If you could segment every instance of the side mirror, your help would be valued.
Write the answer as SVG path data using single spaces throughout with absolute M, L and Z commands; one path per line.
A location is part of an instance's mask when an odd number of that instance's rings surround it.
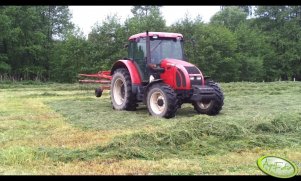
M 127 49 L 129 45 L 129 44 L 126 43 L 124 46 L 125 49 Z

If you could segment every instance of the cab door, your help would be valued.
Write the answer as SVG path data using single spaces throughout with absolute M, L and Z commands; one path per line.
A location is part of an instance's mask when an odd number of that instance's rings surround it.
M 139 72 L 143 82 L 148 82 L 149 80 L 149 72 L 147 67 L 146 56 L 146 47 L 145 38 L 138 38 L 134 41 L 130 41 L 128 49 L 128 57 L 134 60 L 135 63 L 138 68 Z

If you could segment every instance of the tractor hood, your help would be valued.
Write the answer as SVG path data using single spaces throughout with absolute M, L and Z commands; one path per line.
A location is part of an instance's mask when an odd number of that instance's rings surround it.
M 188 74 L 201 74 L 201 76 L 203 76 L 201 71 L 194 65 L 188 62 L 182 60 L 176 59 L 165 59 L 161 61 L 161 67 L 178 67 L 176 68 L 180 69 Z
M 189 67 L 194 66 L 194 65 L 188 62 L 182 60 L 176 59 L 165 59 L 161 61 L 162 68 L 164 66 L 168 66 L 173 65 L 178 67 L 179 66 L 185 66 Z
M 184 88 L 188 89 L 192 87 L 190 86 L 196 83 L 196 84 L 203 85 L 205 84 L 204 79 L 204 78 L 201 71 L 194 65 L 188 62 L 182 60 L 174 59 L 168 59 L 168 58 L 161 61 L 161 67 L 165 69 L 167 71 L 161 75 L 162 79 L 163 79 L 168 82 L 168 79 L 171 79 L 171 73 L 169 73 L 167 72 L 174 71 L 176 76 L 178 71 L 179 75 L 179 79 L 182 79 L 181 83 L 182 82 L 186 82 L 187 84 L 182 86 L 182 85 L 180 82 L 179 85 L 180 85 Z M 201 80 L 197 79 L 199 80 L 191 81 L 191 79 L 189 78 L 193 77 L 195 78 L 199 76 L 200 78 L 201 76 Z M 196 82 L 200 81 L 199 82 L 199 83 Z M 170 83 L 169 86 L 171 83 L 170 81 Z M 176 86 L 179 87 L 181 86 Z

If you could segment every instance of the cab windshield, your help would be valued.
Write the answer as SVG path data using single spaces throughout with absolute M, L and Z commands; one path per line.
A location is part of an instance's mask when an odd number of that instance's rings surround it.
M 168 58 L 172 59 L 176 59 L 183 60 L 182 41 L 175 39 L 155 39 L 151 40 L 150 53 L 151 51 L 151 62 L 154 64 L 160 64 L 161 60 Z

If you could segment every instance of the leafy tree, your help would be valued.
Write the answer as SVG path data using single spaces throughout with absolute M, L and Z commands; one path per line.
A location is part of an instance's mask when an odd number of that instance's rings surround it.
M 201 43 L 197 42 L 197 36 L 200 34 L 197 34 L 197 28 L 203 26 L 204 24 L 201 18 L 199 17 L 193 20 L 188 16 L 190 15 L 186 13 L 183 19 L 182 19 L 178 21 L 170 27 L 168 31 L 181 33 L 184 37 L 184 45 L 185 59 L 193 63 L 200 64 L 201 64 L 202 59 L 199 57 L 201 57 L 200 52 L 197 51 L 198 47 Z
M 59 82 L 76 82 L 78 73 L 88 73 L 87 68 L 91 66 L 88 61 L 89 59 L 89 45 L 84 36 L 82 32 L 81 33 L 78 28 L 72 32 L 64 36 L 67 38 L 63 41 L 56 41 L 52 50 L 51 55 L 52 55 L 50 64 L 51 68 L 51 80 Z
M 0 6 L 0 79 L 9 77 L 20 80 L 50 80 L 60 82 L 76 82 L 78 73 L 88 73 L 110 69 L 113 63 L 127 55 L 124 45 L 127 41 L 128 37 L 134 34 L 147 31 L 161 31 L 178 32 L 184 34 L 186 59 L 200 67 L 205 75 L 210 75 L 214 80 L 227 82 L 234 81 L 258 81 L 291 80 L 295 78 L 301 81 L 301 39 L 301 6 L 222 6 L 220 11 L 213 16 L 210 23 L 204 23 L 200 16 L 192 20 L 187 13 L 184 18 L 168 27 L 160 11 L 160 6 L 134 6 L 131 10 L 133 16 L 122 23 L 117 15 L 108 16 L 104 21 L 94 26 L 87 40 L 81 31 L 70 22 L 71 14 L 67 6 Z M 251 16 L 254 11 L 255 15 Z
M 152 31 L 165 31 L 166 26 L 166 22 L 163 17 L 160 11 L 160 7 L 158 6 L 134 6 L 131 10 L 134 16 L 132 18 L 128 18 L 125 22 L 125 26 L 127 33 L 128 36 L 138 33 L 143 32 L 147 31 L 145 30 Z
M 211 24 L 215 24 L 222 25 L 228 28 L 233 31 L 237 28 L 240 23 L 244 23 L 244 22 L 246 19 L 248 14 L 238 7 L 228 6 L 230 7 L 226 7 L 222 10 L 218 12 L 214 15 L 213 16 L 210 21 Z
M 5 63 L 9 65 L 10 68 L 6 68 L 7 71 L 10 70 L 9 72 L 14 79 L 31 79 L 48 80 L 49 76 L 49 65 L 50 59 L 49 59 L 54 37 L 62 38 L 65 31 L 71 28 L 72 30 L 72 23 L 70 23 L 71 13 L 70 15 L 68 7 L 64 6 L 5 6 L 0 8 L 0 17 L 1 25 L 3 24 L 0 29 L 2 37 L 0 37 L 0 41 L 5 47 L 5 56 Z
M 8 64 L 7 49 L 6 41 L 9 34 L 10 26 L 11 26 L 10 21 L 11 21 L 10 17 L 4 14 L 4 7 L 1 7 L 0 10 L 0 48 L 0 75 L 9 74 L 11 70 L 11 66 Z
M 264 77 L 263 76 L 264 71 L 263 68 L 263 58 L 269 51 L 269 47 L 266 42 L 266 38 L 259 29 L 255 27 L 251 27 L 250 21 L 239 25 L 234 33 L 238 44 L 236 52 L 236 59 L 241 63 L 240 72 L 240 80 L 249 81 L 262 81 Z
M 258 25 L 266 35 L 268 37 L 267 40 L 271 47 L 271 52 L 265 57 L 264 61 L 264 65 L 266 72 L 265 79 L 272 80 L 288 80 L 294 77 L 301 75 L 300 68 L 300 56 L 298 52 L 300 52 L 300 35 L 301 30 L 300 21 L 301 20 L 300 11 L 301 10 L 300 6 L 258 6 L 255 12 L 257 17 L 254 22 Z
M 185 41 L 185 51 L 187 55 L 188 60 L 193 63 L 200 67 L 205 75 L 210 75 L 211 77 L 220 81 L 231 81 L 238 80 L 238 72 L 239 62 L 236 62 L 234 58 L 236 47 L 237 45 L 236 40 L 232 32 L 227 28 L 223 26 L 219 25 L 212 25 L 204 24 L 200 18 L 193 20 L 186 14 L 186 17 L 172 26 L 170 30 L 173 31 L 178 32 L 183 34 Z
M 89 39 L 88 40 L 91 46 L 90 55 L 91 61 L 91 66 L 94 67 L 94 71 L 99 71 L 99 69 L 104 70 L 110 69 L 112 65 L 116 60 L 121 59 L 126 56 L 126 51 L 124 47 L 128 37 L 126 37 L 125 27 L 122 27 L 120 23 L 120 19 L 115 15 L 111 16 L 108 16 L 102 23 L 97 25 L 93 27 L 92 31 L 89 35 Z
M 237 41 L 234 35 L 230 30 L 223 26 L 215 25 L 206 25 L 203 30 L 201 28 L 197 33 L 204 39 L 199 41 L 201 45 L 199 47 L 198 51 L 202 53 L 203 62 L 200 66 L 206 74 L 219 81 L 227 81 L 225 82 L 233 81 L 237 81 L 239 78 L 239 69 L 240 65 L 238 61 L 235 60 L 235 51 L 237 48 Z

